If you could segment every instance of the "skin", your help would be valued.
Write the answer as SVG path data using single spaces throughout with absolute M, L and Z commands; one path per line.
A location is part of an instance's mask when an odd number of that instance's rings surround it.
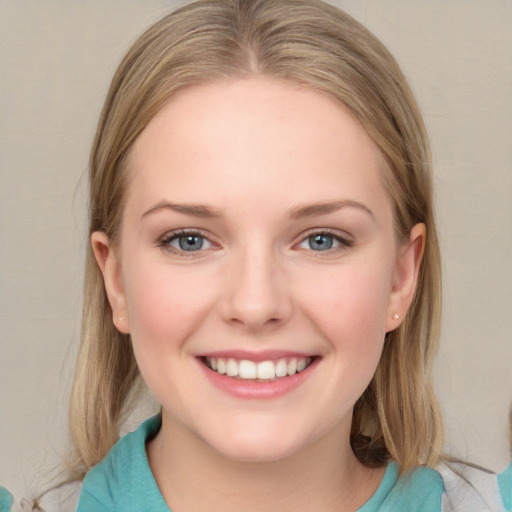
M 113 246 L 103 232 L 93 233 L 92 243 L 104 279 L 118 330 L 131 334 L 136 357 L 145 382 L 162 405 L 162 429 L 148 445 L 148 460 L 164 497 L 174 511 L 295 509 L 309 511 L 357 510 L 377 488 L 384 470 L 364 468 L 355 458 L 348 444 L 353 406 L 371 380 L 383 349 L 385 333 L 398 327 L 412 300 L 425 239 L 424 225 L 414 226 L 408 244 L 398 247 L 394 235 L 392 205 L 381 180 L 385 165 L 375 144 L 347 110 L 319 92 L 260 76 L 190 88 L 178 94 L 160 111 L 136 141 L 129 159 L 129 183 L 119 242 Z M 206 376 L 198 355 L 230 350 L 296 352 L 314 357 L 316 362 L 301 385 L 280 396 L 263 399 L 237 398 L 214 386 Z M 182 251 L 178 230 L 192 230 L 203 244 L 201 250 Z M 311 236 L 319 234 L 330 249 L 320 251 Z

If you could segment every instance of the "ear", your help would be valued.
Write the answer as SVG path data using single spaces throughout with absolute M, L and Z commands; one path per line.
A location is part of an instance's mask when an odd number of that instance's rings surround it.
M 426 235 L 426 228 L 424 223 L 418 223 L 411 230 L 408 242 L 400 248 L 396 264 L 395 274 L 387 312 L 386 329 L 387 333 L 397 328 L 403 320 L 412 302 L 416 288 L 421 264 L 425 247 Z
M 113 323 L 120 332 L 126 334 L 130 332 L 126 298 L 124 290 L 120 260 L 106 233 L 98 231 L 93 233 L 91 237 L 92 248 L 98 265 L 102 273 L 108 298 L 113 314 Z

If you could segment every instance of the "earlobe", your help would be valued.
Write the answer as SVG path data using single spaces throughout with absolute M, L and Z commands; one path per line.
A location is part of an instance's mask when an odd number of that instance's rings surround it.
M 91 236 L 91 242 L 93 251 L 98 265 L 102 273 L 106 291 L 113 315 L 113 323 L 120 332 L 126 334 L 130 333 L 126 298 L 122 279 L 121 264 L 117 252 L 112 246 L 108 237 L 104 232 L 96 231 Z
M 386 333 L 395 329 L 400 325 L 408 310 L 413 300 L 417 285 L 420 268 L 425 248 L 426 238 L 426 229 L 425 224 L 419 223 L 414 226 L 410 233 L 409 240 L 400 250 L 397 260 L 393 285 L 388 308 L 386 326 Z

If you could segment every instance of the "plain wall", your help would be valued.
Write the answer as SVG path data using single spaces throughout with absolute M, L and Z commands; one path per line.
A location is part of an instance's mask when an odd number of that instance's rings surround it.
M 177 3 L 153 0 L 23 0 L 1 0 L 0 7 L 0 333 L 2 346 L 0 364 L 0 482 L 19 497 L 39 486 L 42 476 L 66 450 L 66 404 L 79 331 L 85 222 L 86 169 L 89 150 L 99 111 L 115 66 L 140 31 Z M 420 102 L 431 137 L 435 168 L 435 181 L 444 263 L 444 319 L 441 348 L 436 368 L 436 385 L 445 414 L 448 436 L 447 450 L 456 455 L 496 470 L 503 468 L 509 457 L 507 438 L 507 410 L 512 398 L 512 62 L 512 1 L 508 0 L 385 0 L 341 0 L 335 2 L 365 24 L 385 42 L 402 66 Z

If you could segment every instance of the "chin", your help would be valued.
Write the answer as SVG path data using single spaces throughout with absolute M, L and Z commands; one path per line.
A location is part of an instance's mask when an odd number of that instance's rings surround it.
M 282 435 L 286 434 L 286 429 L 281 428 L 278 432 L 282 434 L 277 436 L 275 430 L 267 433 L 261 431 L 256 435 L 247 435 L 243 436 L 225 432 L 221 439 L 205 439 L 212 449 L 225 458 L 233 461 L 257 463 L 258 462 L 272 462 L 282 460 L 300 451 L 307 443 L 304 439 L 302 443 L 299 439 L 290 439 L 289 435 Z

